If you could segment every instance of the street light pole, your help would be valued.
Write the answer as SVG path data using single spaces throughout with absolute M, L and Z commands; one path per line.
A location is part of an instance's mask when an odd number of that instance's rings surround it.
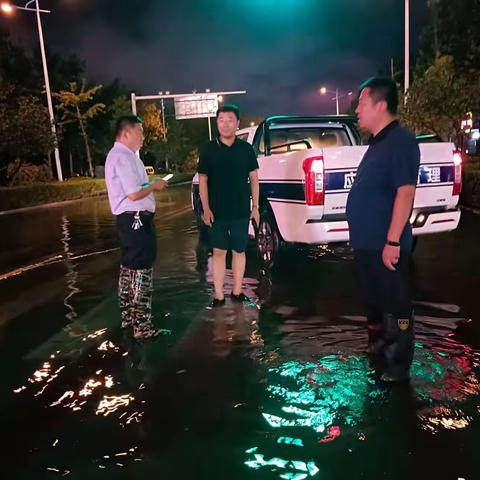
M 52 105 L 49 77 L 46 57 L 40 13 L 52 13 L 48 10 L 43 10 L 39 8 L 39 0 L 31 0 L 23 7 L 13 5 L 9 3 L 2 3 L 1 8 L 2 12 L 9 14 L 16 10 L 36 12 L 39 39 L 44 77 L 47 98 L 47 102 L 50 120 L 51 128 L 55 143 L 54 150 L 57 172 L 58 181 L 63 181 L 62 170 L 56 128 L 54 120 L 53 103 Z M 28 8 L 31 3 L 35 3 L 35 8 Z
M 132 91 L 131 96 L 131 101 L 132 113 L 133 115 L 137 115 L 136 98 L 135 92 L 134 94 Z
M 161 102 L 161 110 L 162 118 L 163 136 L 165 142 L 166 140 L 166 130 L 165 115 L 165 111 L 164 100 L 162 97 Z
M 339 100 L 342 98 L 353 95 L 353 92 L 349 92 L 345 94 L 340 94 L 339 90 L 337 87 L 334 92 L 329 90 L 324 86 L 319 89 L 320 94 L 323 95 L 328 93 L 336 95 L 331 99 L 336 101 L 336 113 L 338 117 L 340 114 L 340 105 Z
M 409 19 L 410 15 L 409 8 L 409 0 L 405 0 L 405 31 L 404 35 L 405 49 L 404 59 L 405 63 L 404 68 L 404 87 L 405 103 L 407 96 L 407 92 L 409 88 L 410 78 L 410 38 Z
M 56 164 L 58 180 L 63 181 L 61 162 L 56 129 L 54 118 L 53 106 L 51 96 L 50 84 L 47 63 L 44 43 L 39 4 L 38 0 L 35 0 L 35 5 L 37 20 L 39 38 L 42 61 L 48 107 L 50 118 L 51 128 L 55 143 L 54 153 L 55 155 Z M 24 8 L 28 8 L 28 4 Z
M 212 133 L 211 118 L 212 117 L 208 116 L 208 123 L 209 137 L 210 142 L 212 139 Z

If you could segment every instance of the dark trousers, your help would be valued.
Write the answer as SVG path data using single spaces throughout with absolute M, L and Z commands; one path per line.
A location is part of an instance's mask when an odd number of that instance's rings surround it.
M 402 252 L 395 271 L 390 271 L 384 266 L 381 251 L 365 250 L 355 250 L 354 255 L 356 268 L 362 294 L 367 311 L 369 338 L 369 352 L 374 353 L 381 353 L 387 361 L 387 371 L 393 375 L 402 377 L 407 375 L 413 358 L 414 338 L 414 321 L 409 279 L 409 252 Z
M 133 327 L 134 337 L 140 338 L 152 333 L 151 314 L 153 283 L 153 264 L 156 257 L 156 241 L 155 228 L 153 220 L 154 215 L 149 212 L 127 212 L 116 216 L 116 223 L 121 249 L 121 264 L 119 280 L 119 301 L 123 328 Z
M 139 214 L 140 223 L 137 229 L 132 228 L 135 222 L 135 212 L 126 212 L 116 216 L 116 225 L 120 243 L 121 255 L 121 265 L 130 269 L 147 269 L 152 268 L 156 255 L 156 238 L 154 220 L 154 214 L 149 212 L 144 211 Z

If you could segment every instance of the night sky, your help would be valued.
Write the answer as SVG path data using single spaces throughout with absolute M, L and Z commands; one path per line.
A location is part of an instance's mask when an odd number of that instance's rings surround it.
M 89 80 L 108 83 L 116 77 L 138 94 L 154 94 L 161 90 L 169 90 L 173 93 L 185 93 L 194 90 L 247 90 L 247 95 L 227 98 L 238 103 L 244 112 L 251 115 L 335 113 L 335 104 L 331 95 L 319 96 L 318 89 L 322 85 L 344 91 L 355 90 L 359 83 L 382 70 L 388 72 L 391 56 L 403 62 L 403 0 L 141 0 L 40 0 L 41 7 L 51 9 L 54 13 L 43 16 L 46 44 L 49 49 L 75 53 L 86 62 Z M 13 18 L 0 18 L 0 25 L 9 28 L 20 42 L 37 41 L 34 13 L 17 12 Z M 428 20 L 427 0 L 418 0 L 411 3 L 412 50 L 416 49 L 419 33 Z M 349 106 L 350 98 L 342 101 L 343 110 Z

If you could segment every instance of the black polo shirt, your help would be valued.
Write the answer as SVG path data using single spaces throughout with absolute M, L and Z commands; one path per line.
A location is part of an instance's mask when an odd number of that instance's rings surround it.
M 382 250 L 385 245 L 392 217 L 394 200 L 398 188 L 405 185 L 416 185 L 417 181 L 420 162 L 420 152 L 416 138 L 409 130 L 401 126 L 397 120 L 388 125 L 370 141 L 370 145 L 359 166 L 354 183 L 348 197 L 346 212 L 350 231 L 350 243 L 354 249 Z M 400 238 L 401 250 L 410 250 L 412 241 L 412 230 L 408 221 Z
M 228 221 L 250 218 L 250 196 L 249 173 L 259 168 L 256 157 L 251 144 L 237 138 L 231 146 L 224 145 L 218 138 L 209 142 L 202 147 L 199 158 L 198 173 L 208 175 L 208 186 L 209 204 L 214 216 L 214 220 Z

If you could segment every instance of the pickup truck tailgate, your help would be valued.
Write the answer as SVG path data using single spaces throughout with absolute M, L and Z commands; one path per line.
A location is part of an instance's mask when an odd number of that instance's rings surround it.
M 458 195 L 453 196 L 453 187 L 455 172 L 453 156 L 454 145 L 450 143 L 439 143 L 437 144 L 420 144 L 421 158 L 414 209 L 424 209 L 440 207 L 455 208 L 458 202 Z M 340 219 L 345 213 L 347 198 L 355 177 L 357 169 L 368 146 L 356 147 L 324 148 L 323 153 L 325 165 L 325 198 L 324 215 Z

